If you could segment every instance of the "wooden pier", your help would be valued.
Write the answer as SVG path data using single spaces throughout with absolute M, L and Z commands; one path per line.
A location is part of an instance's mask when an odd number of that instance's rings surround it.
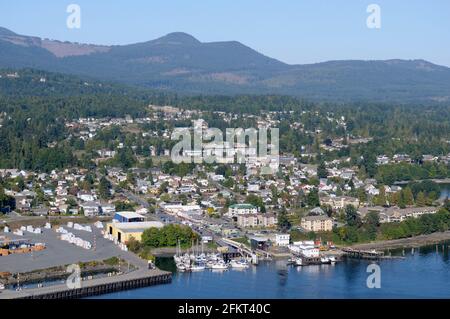
M 384 253 L 382 252 L 377 251 L 373 250 L 360 250 L 349 248 L 343 248 L 342 251 L 343 251 L 345 256 L 350 258 L 363 259 L 380 259 L 384 257 Z
M 172 273 L 159 270 L 140 269 L 130 273 L 111 277 L 100 278 L 81 282 L 81 287 L 70 289 L 65 284 L 49 286 L 39 288 L 25 289 L 18 291 L 6 290 L 0 291 L 0 299 L 71 299 L 82 298 L 116 292 L 145 287 L 154 285 L 171 283 L 172 277 Z

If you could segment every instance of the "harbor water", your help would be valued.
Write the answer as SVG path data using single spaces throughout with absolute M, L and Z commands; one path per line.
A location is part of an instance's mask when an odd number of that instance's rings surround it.
M 190 299 L 201 298 L 273 298 L 277 299 L 322 298 L 450 298 L 450 271 L 449 242 L 415 249 L 399 249 L 388 253 L 402 258 L 387 259 L 375 262 L 380 266 L 380 288 L 367 288 L 367 278 L 372 274 L 366 271 L 372 261 L 348 259 L 334 264 L 319 265 L 298 267 L 286 265 L 284 260 L 263 262 L 256 266 L 240 270 L 214 271 L 210 270 L 188 273 L 177 273 L 175 265 L 172 258 L 161 258 L 157 260 L 157 264 L 160 268 L 174 272 L 172 283 L 99 296 L 95 298 L 168 298 Z
M 175 298 L 179 299 L 214 298 L 235 299 L 244 298 L 263 298 L 286 299 L 317 298 L 321 299 L 334 298 L 450 298 L 450 271 L 449 242 L 441 244 L 412 249 L 399 249 L 385 253 L 403 258 L 388 259 L 375 262 L 380 266 L 381 288 L 367 288 L 367 279 L 370 274 L 367 268 L 373 261 L 348 259 L 335 264 L 314 265 L 299 267 L 287 266 L 285 260 L 262 262 L 257 266 L 252 266 L 247 269 L 220 271 L 207 270 L 198 272 L 178 273 L 173 258 L 157 258 L 157 266 L 162 269 L 173 272 L 173 279 L 171 284 L 155 286 L 94 297 L 97 298 L 150 299 L 159 298 L 168 299 Z M 441 187 L 440 199 L 450 198 L 450 185 L 444 183 Z

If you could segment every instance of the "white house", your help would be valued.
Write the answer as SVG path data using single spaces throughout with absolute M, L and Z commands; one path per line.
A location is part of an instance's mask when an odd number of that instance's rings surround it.
M 95 200 L 95 198 L 90 192 L 80 191 L 79 193 L 78 191 L 77 197 L 81 200 L 85 202 L 90 202 Z
M 276 234 L 275 237 L 275 244 L 278 246 L 288 246 L 290 242 L 290 234 Z

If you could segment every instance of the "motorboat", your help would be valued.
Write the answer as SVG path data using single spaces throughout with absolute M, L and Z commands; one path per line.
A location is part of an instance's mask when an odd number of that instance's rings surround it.
M 331 263 L 331 261 L 328 257 L 324 256 L 323 255 L 320 259 L 321 263 L 323 264 L 327 264 Z
M 297 266 L 302 266 L 304 265 L 303 260 L 300 256 L 298 259 L 297 257 L 294 261 L 294 264 Z
M 205 268 L 205 265 L 192 265 L 190 268 L 191 271 L 201 271 L 205 270 L 206 266 Z
M 185 265 L 187 264 L 181 263 L 177 263 L 176 266 L 179 272 L 180 271 L 185 271 L 189 270 L 189 266 Z
M 230 264 L 232 268 L 247 268 L 249 267 L 249 263 L 247 261 L 243 260 L 231 260 Z
M 220 262 L 216 262 L 211 265 L 211 269 L 216 270 L 227 270 L 228 268 L 228 264 L 227 264 L 223 261 L 218 261 Z

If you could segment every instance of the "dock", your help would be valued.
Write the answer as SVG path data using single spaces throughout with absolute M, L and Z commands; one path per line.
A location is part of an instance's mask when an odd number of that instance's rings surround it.
M 377 251 L 373 250 L 361 250 L 349 248 L 343 248 L 342 250 L 344 254 L 344 256 L 351 258 L 362 259 L 380 259 L 384 257 L 384 253 L 382 252 Z
M 156 269 L 141 269 L 128 273 L 111 277 L 106 277 L 84 281 L 81 281 L 81 287 L 70 289 L 66 284 L 52 285 L 37 288 L 23 289 L 19 291 L 9 290 L 4 290 L 0 291 L 0 299 L 72 299 L 83 298 L 105 294 L 133 289 L 162 284 L 169 284 L 172 280 L 172 273 Z

